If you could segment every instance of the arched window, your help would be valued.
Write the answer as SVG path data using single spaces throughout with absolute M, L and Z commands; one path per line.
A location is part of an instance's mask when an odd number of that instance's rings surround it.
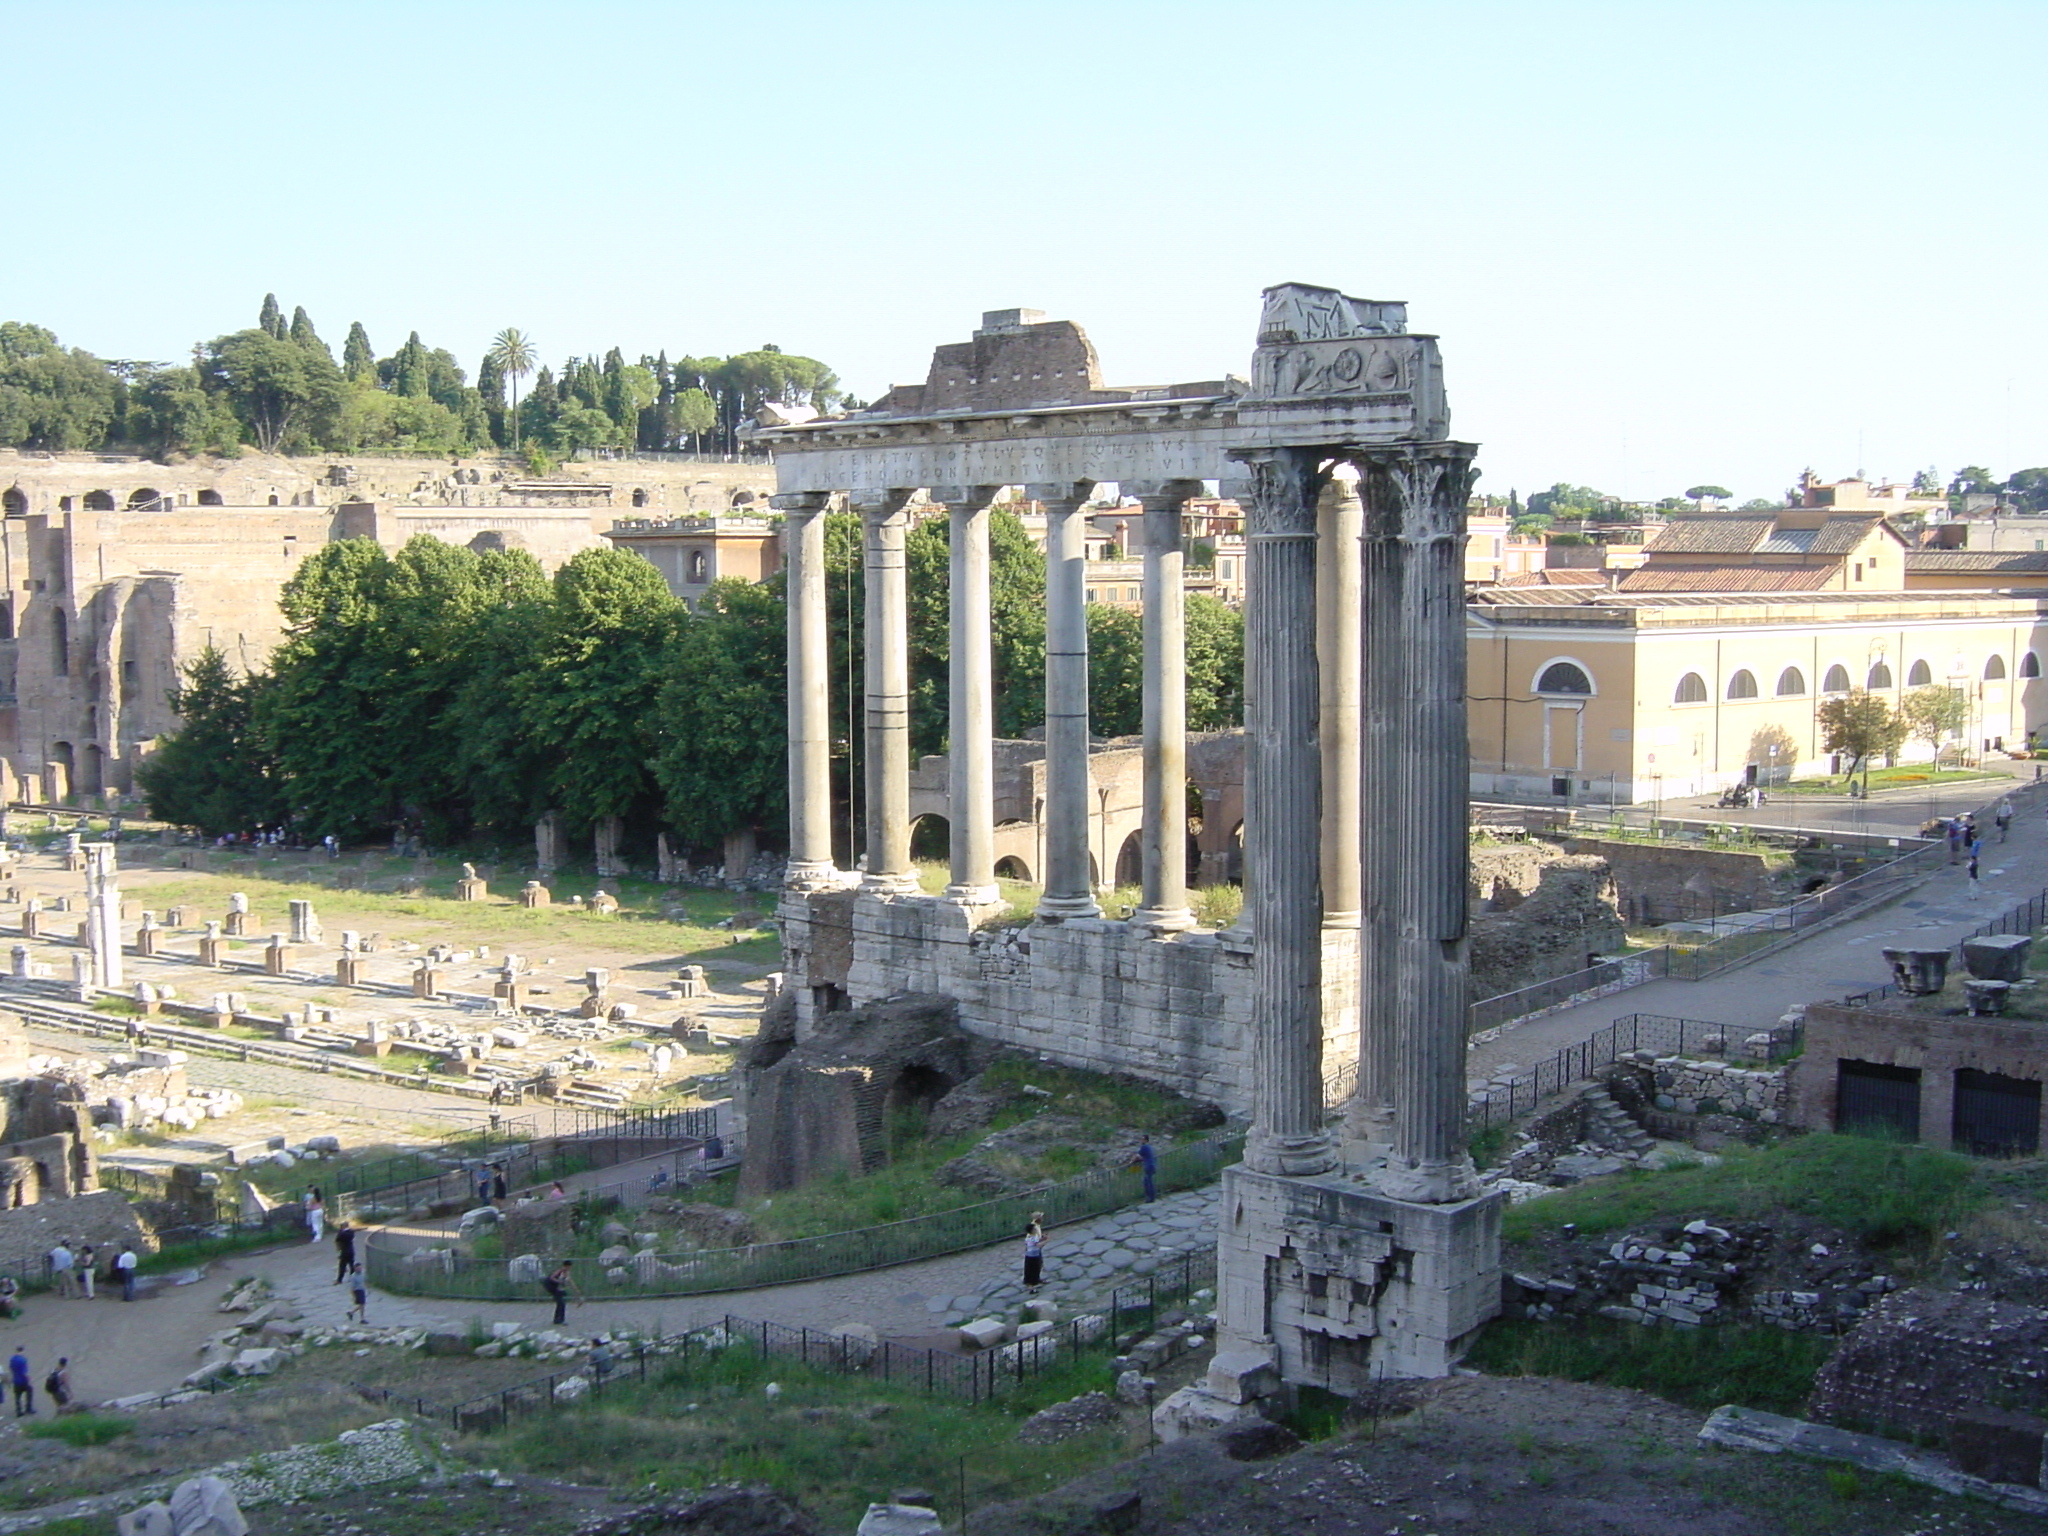
M 155 504 L 163 500 L 161 493 L 150 487 L 139 487 L 129 495 L 126 505 L 128 510 L 139 510 L 154 509 Z
M 1932 680 L 1931 669 L 1923 658 L 1914 662 L 1909 669 L 1907 683 L 1911 687 L 1919 687 L 1931 685 Z M 1873 686 L 1879 686 L 1873 682 Z
M 0 492 L 0 512 L 9 517 L 19 517 L 27 514 L 29 504 L 26 494 L 18 487 L 10 487 L 4 492 Z
M 2003 680 L 2007 675 L 2006 667 L 2002 655 L 1994 654 L 1987 659 L 1982 675 L 1985 680 Z
M 1703 703 L 1707 701 L 1708 695 L 1705 683 L 1699 674 L 1689 672 L 1680 679 L 1674 697 L 1674 704 Z
M 2024 679 L 2030 679 L 2039 678 L 2041 674 L 2039 658 L 2036 653 L 2029 651 L 2022 658 L 2019 670 L 2019 676 Z
M 1866 687 L 1871 690 L 1888 689 L 1894 686 L 1892 673 L 1887 663 L 1880 661 L 1871 667 L 1867 676 Z
M 1546 667 L 1537 680 L 1536 691 L 1541 694 L 1591 695 L 1593 691 L 1591 681 L 1582 668 L 1569 661 L 1557 661 Z
M 1776 696 L 1783 697 L 1803 695 L 1806 691 L 1806 683 L 1802 672 L 1796 667 L 1788 667 L 1781 674 L 1776 686 Z
M 219 506 L 224 504 L 221 492 L 217 489 L 208 488 L 199 490 L 196 503 L 203 506 Z
M 1731 676 L 1728 683 L 1726 697 L 1730 699 L 1750 699 L 1758 696 L 1758 687 L 1753 673 L 1746 669 L 1740 669 Z
M 101 489 L 87 492 L 83 502 L 85 510 L 112 511 L 115 506 L 113 495 L 108 491 Z
M 1839 663 L 1830 666 L 1823 680 L 1822 692 L 1828 694 L 1849 692 L 1851 688 L 1850 679 L 1845 667 Z
M 632 493 L 632 506 L 636 508 L 644 508 L 647 503 L 647 494 L 644 488 L 636 488 Z

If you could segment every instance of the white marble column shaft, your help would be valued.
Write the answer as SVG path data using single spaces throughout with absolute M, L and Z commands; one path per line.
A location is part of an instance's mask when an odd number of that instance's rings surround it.
M 1247 532 L 1246 642 L 1247 746 L 1245 853 L 1248 870 L 1247 908 L 1253 940 L 1253 1118 L 1244 1160 L 1256 1172 L 1295 1176 L 1325 1172 L 1335 1161 L 1322 1106 L 1321 906 L 1319 861 L 1307 853 L 1319 846 L 1321 765 L 1317 729 L 1320 689 L 1315 658 L 1318 453 L 1292 448 L 1244 455 L 1252 480 Z
M 829 677 L 824 521 L 831 497 L 821 493 L 778 497 L 773 505 L 784 514 L 788 641 L 787 656 L 790 846 L 786 883 L 794 889 L 829 883 L 835 872 L 831 841 Z
M 1037 914 L 1042 921 L 1098 917 L 1101 910 L 1094 897 L 1089 850 L 1090 785 L 1089 768 L 1089 702 L 1085 540 L 1088 498 L 1065 487 L 1033 488 L 1030 494 L 1047 506 L 1046 570 L 1045 843 L 1044 886 Z
M 1136 927 L 1160 934 L 1195 926 L 1187 900 L 1186 645 L 1182 507 L 1200 486 L 1186 483 L 1143 495 L 1142 729 L 1143 733 L 1142 902 L 1130 921 Z
M 949 825 L 951 869 L 947 897 L 977 906 L 995 901 L 999 894 L 994 875 L 993 677 L 989 526 L 990 506 L 1000 487 L 977 487 L 952 504 L 949 513 Z
M 910 520 L 908 492 L 893 492 L 885 500 L 860 506 L 864 532 L 867 863 L 863 889 L 880 894 L 915 892 L 917 883 L 910 855 L 909 788 L 910 767 L 907 602 L 905 541 Z
M 1374 664 L 1392 661 L 1400 686 L 1400 728 L 1387 765 L 1398 799 L 1399 831 L 1382 839 L 1399 884 L 1380 893 L 1391 907 L 1392 978 L 1375 976 L 1378 990 L 1394 992 L 1391 1059 L 1392 1156 L 1381 1178 L 1386 1193 L 1418 1202 L 1466 1199 L 1477 1190 L 1465 1142 L 1465 1071 L 1469 992 L 1468 932 L 1469 804 L 1463 544 L 1473 448 L 1463 443 L 1435 443 L 1359 453 L 1370 567 L 1378 566 L 1366 620 L 1375 633 L 1365 650 Z
M 1318 617 L 1317 641 L 1320 682 L 1319 732 L 1322 754 L 1321 874 L 1324 927 L 1357 929 L 1361 920 L 1362 850 L 1360 832 L 1361 796 L 1361 503 L 1353 480 L 1333 476 L 1319 496 L 1317 549 Z

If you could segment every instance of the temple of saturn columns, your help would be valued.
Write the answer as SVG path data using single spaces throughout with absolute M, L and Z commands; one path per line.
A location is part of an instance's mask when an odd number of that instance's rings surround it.
M 1225 1174 L 1218 1365 L 1189 1413 L 1225 1418 L 1279 1380 L 1352 1392 L 1374 1376 L 1442 1374 L 1498 1301 L 1498 1198 L 1479 1195 L 1463 1146 L 1467 891 L 1465 664 L 1462 547 L 1474 447 L 1451 441 L 1436 338 L 1407 333 L 1405 307 L 1292 283 L 1266 290 L 1251 377 L 1150 389 L 1107 388 L 1082 330 L 1023 310 L 991 313 L 970 342 L 938 348 L 923 386 L 897 387 L 867 412 L 758 432 L 775 453 L 788 568 L 791 852 L 781 916 L 800 1039 L 830 1010 L 913 991 L 954 997 L 966 1029 L 1077 1066 L 1133 1072 L 1250 1115 L 1245 1161 Z M 1207 481 L 1247 508 L 1245 908 L 1237 928 L 1198 930 L 1187 907 L 1181 508 Z M 1136 498 L 1144 508 L 1143 901 L 1126 921 L 1101 915 L 1090 860 L 1084 529 L 1091 507 Z M 1010 486 L 1046 508 L 1047 623 L 1043 894 L 1028 926 L 1010 924 L 995 887 L 988 516 Z M 921 893 L 910 856 L 906 529 L 943 508 L 950 536 L 950 883 L 941 896 Z M 836 869 L 832 852 L 823 514 L 839 506 L 864 524 L 866 813 L 860 871 Z

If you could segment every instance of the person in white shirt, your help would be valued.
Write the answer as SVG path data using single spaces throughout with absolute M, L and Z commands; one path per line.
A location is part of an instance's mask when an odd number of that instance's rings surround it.
M 75 1294 L 74 1255 L 62 1239 L 48 1253 L 48 1262 L 56 1292 L 60 1298 L 69 1298 Z
M 132 1302 L 134 1298 L 137 1258 L 131 1244 L 124 1243 L 121 1251 L 114 1262 L 115 1271 L 122 1285 L 124 1302 Z

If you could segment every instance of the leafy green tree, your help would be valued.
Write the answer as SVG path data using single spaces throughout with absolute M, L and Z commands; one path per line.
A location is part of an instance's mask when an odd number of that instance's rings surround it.
M 554 800 L 573 827 L 588 828 L 602 817 L 652 811 L 656 790 L 649 770 L 655 714 L 664 677 L 664 663 L 683 609 L 656 569 L 639 555 L 616 549 L 582 550 L 556 572 L 552 605 L 526 708 L 527 724 L 552 758 L 548 781 Z
M 2020 509 L 2029 512 L 2048 511 L 2048 468 L 2030 468 L 2017 471 L 2006 482 L 2006 490 L 2014 496 Z
M 1915 473 L 1912 483 L 1912 491 L 1915 495 L 1928 496 L 1938 496 L 1943 494 L 1943 484 L 1938 469 L 1932 465 Z
M 688 436 L 694 451 L 702 451 L 704 435 L 716 427 L 718 419 L 717 409 L 710 395 L 700 388 L 685 389 L 675 397 L 675 424 L 678 431 Z
M 344 394 L 340 373 L 322 351 L 314 351 L 256 328 L 215 339 L 206 350 L 202 373 L 208 387 L 225 395 L 243 425 L 249 441 L 264 452 L 276 452 L 293 445 L 326 440 L 319 428 L 339 412 Z
M 555 423 L 551 434 L 554 442 L 571 454 L 585 448 L 607 446 L 615 442 L 618 436 L 618 425 L 602 409 L 579 405 L 563 411 Z
M 374 386 L 377 382 L 377 369 L 376 358 L 365 328 L 359 320 L 352 323 L 344 345 L 341 369 L 345 378 L 352 384 Z
M 160 456 L 175 452 L 234 456 L 240 452 L 242 427 L 225 398 L 204 388 L 198 370 L 190 366 L 139 365 L 130 377 L 122 440 Z
M 549 777 L 554 755 L 529 727 L 532 693 L 541 674 L 540 658 L 549 630 L 553 599 L 552 583 L 525 551 L 486 552 L 480 558 L 475 585 L 483 599 L 470 624 L 465 675 L 442 725 L 457 749 L 472 824 L 515 838 L 524 837 L 548 807 Z
M 1727 488 L 1710 484 L 1701 484 L 1688 488 L 1684 493 L 1685 497 L 1693 501 L 1697 509 L 1703 509 L 1704 501 L 1711 498 L 1718 502 L 1728 500 L 1732 494 Z
M 276 822 L 281 808 L 268 751 L 254 725 L 253 697 L 265 686 L 263 677 L 235 678 L 220 650 L 209 646 L 183 670 L 183 682 L 169 694 L 169 703 L 183 723 L 137 768 L 137 781 L 149 801 L 151 814 L 176 825 L 194 827 L 208 837 Z
M 1902 699 L 1899 714 L 1908 732 L 1929 744 L 1938 763 L 1942 747 L 1966 728 L 1969 722 L 1969 702 L 1963 690 L 1937 684 L 1911 690 Z
M 106 363 L 81 349 L 64 349 L 54 334 L 41 327 L 15 322 L 0 323 L 0 446 L 19 446 L 52 451 L 73 451 L 100 447 L 115 416 L 120 392 L 116 376 Z
M 331 364 L 333 360 L 331 351 L 318 335 L 304 307 L 295 307 L 288 335 L 294 343 L 309 350 L 316 350 Z
M 1142 730 L 1142 620 L 1138 612 L 1098 602 L 1087 607 L 1089 698 L 1090 730 L 1101 736 L 1133 736 Z
M 1952 496 L 1995 493 L 2000 487 L 1986 467 L 1972 465 L 1959 470 L 1950 482 L 1949 492 Z
M 1544 491 L 1532 494 L 1527 503 L 1528 515 L 1554 519 L 1595 519 L 1606 509 L 1617 504 L 1617 499 L 1590 487 L 1559 482 Z
M 1771 511 L 1780 510 L 1784 504 L 1780 502 L 1762 498 L 1753 498 L 1743 503 L 1739 509 L 1743 511 Z
M 1847 776 L 1851 776 L 1872 757 L 1895 753 L 1905 740 L 1909 727 L 1883 697 L 1860 689 L 1824 699 L 1815 711 L 1816 721 L 1821 728 L 1823 748 L 1831 753 L 1846 753 L 1851 758 Z
M 783 830 L 787 821 L 786 612 L 779 582 L 760 586 L 726 578 L 713 584 L 678 627 L 656 714 L 655 776 L 662 792 L 666 818 L 687 843 L 713 846 L 728 833 L 746 828 Z
M 520 420 L 518 391 L 520 381 L 533 371 L 537 355 L 530 338 L 518 328 L 507 328 L 494 337 L 488 355 L 500 375 L 510 382 L 511 402 L 512 446 L 516 452 L 519 445 Z
M 1244 628 L 1242 613 L 1207 594 L 1193 594 L 1186 599 L 1187 715 L 1189 729 L 1201 731 L 1231 729 L 1243 724 Z

